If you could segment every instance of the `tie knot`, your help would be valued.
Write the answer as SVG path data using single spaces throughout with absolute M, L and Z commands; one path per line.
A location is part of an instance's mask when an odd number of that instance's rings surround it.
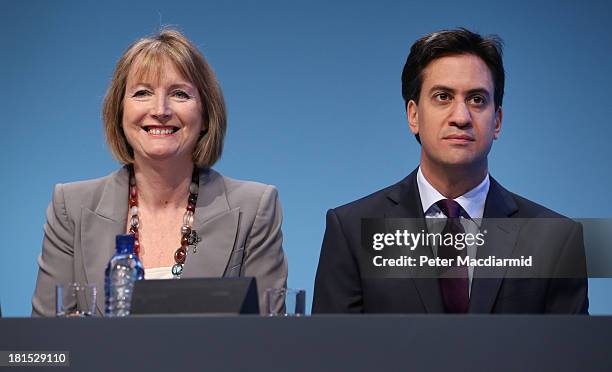
M 459 218 L 461 214 L 462 208 L 460 204 L 455 201 L 451 199 L 443 199 L 435 203 L 446 216 L 448 218 Z

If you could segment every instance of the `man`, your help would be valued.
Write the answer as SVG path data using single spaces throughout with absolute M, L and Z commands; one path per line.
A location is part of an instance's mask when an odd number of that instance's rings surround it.
M 588 313 L 587 283 L 584 275 L 555 276 L 555 271 L 540 272 L 539 277 L 523 278 L 507 268 L 459 267 L 450 278 L 407 276 L 401 278 L 377 277 L 363 270 L 364 260 L 361 231 L 363 218 L 408 218 L 418 221 L 426 221 L 434 217 L 448 218 L 444 231 L 466 232 L 465 228 L 454 223 L 450 220 L 472 221 L 476 230 L 486 233 L 486 245 L 456 252 L 450 257 L 516 257 L 532 254 L 541 263 L 556 265 L 573 265 L 574 272 L 586 273 L 581 225 L 541 206 L 506 190 L 489 175 L 487 157 L 493 142 L 499 137 L 502 124 L 502 106 L 504 83 L 501 41 L 495 37 L 484 38 L 465 29 L 435 32 L 418 40 L 412 47 L 402 74 L 402 93 L 405 101 L 410 130 L 421 145 L 420 166 L 400 182 L 359 200 L 328 211 L 326 227 L 315 284 L 312 313 Z M 448 248 L 441 246 L 425 247 L 430 257 L 448 255 Z M 542 224 L 526 222 L 535 219 L 547 222 Z

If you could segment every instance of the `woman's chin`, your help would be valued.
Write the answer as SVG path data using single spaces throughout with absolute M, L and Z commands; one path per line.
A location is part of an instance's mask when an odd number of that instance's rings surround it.
M 189 159 L 189 157 L 176 151 L 166 151 L 168 150 L 161 151 L 149 151 L 144 153 L 139 157 L 145 160 L 163 162 L 170 162 L 177 161 L 177 162 L 182 160 Z

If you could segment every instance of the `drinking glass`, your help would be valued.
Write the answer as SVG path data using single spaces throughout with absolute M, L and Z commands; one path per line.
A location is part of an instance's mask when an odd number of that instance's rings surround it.
M 93 315 L 95 312 L 96 298 L 96 287 L 90 284 L 72 283 L 68 283 L 64 284 L 56 285 L 56 316 L 61 317 L 85 317 Z
M 265 305 L 264 314 L 271 316 L 301 316 L 305 315 L 306 290 L 302 289 L 282 288 L 268 288 L 265 293 Z

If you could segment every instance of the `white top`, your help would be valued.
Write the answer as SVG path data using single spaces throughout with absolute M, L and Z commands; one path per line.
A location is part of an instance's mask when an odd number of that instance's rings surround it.
M 489 175 L 487 174 L 483 181 L 473 189 L 462 195 L 454 199 L 467 212 L 471 219 L 482 219 L 483 215 L 486 198 L 490 185 Z M 419 167 L 417 174 L 417 182 L 424 213 L 427 218 L 447 218 L 435 203 L 446 198 L 439 192 L 427 181 Z
M 467 233 L 475 234 L 479 232 L 481 219 L 483 217 L 486 198 L 490 187 L 490 181 L 488 173 L 484 180 L 478 185 L 466 193 L 454 199 L 468 214 L 471 219 L 467 219 L 461 216 L 461 223 Z M 436 204 L 437 202 L 446 198 L 427 181 L 419 167 L 417 174 L 417 183 L 424 214 L 426 219 L 437 218 L 447 218 Z M 466 253 L 468 257 L 473 258 L 477 257 L 477 248 L 475 244 L 467 245 Z M 469 290 L 469 295 L 471 295 L 471 287 L 473 276 L 474 266 L 468 266 Z M 439 231 L 431 231 L 435 229 L 434 225 L 428 223 L 428 229 L 432 232 L 441 232 Z M 432 246 L 433 253 L 437 256 L 437 246 Z
M 172 268 L 171 266 L 167 267 L 148 268 L 144 270 L 144 278 L 145 280 L 154 279 L 173 279 Z

